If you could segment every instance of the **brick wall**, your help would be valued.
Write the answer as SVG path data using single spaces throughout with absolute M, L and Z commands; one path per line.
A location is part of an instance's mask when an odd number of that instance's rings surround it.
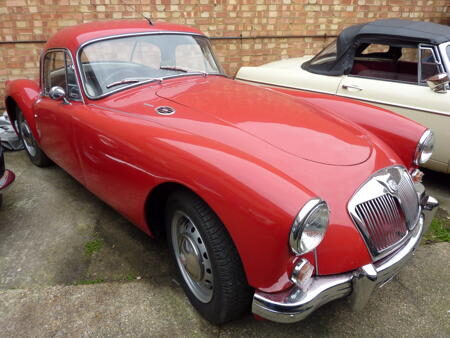
M 334 35 L 347 26 L 380 18 L 396 17 L 417 20 L 424 20 L 447 24 L 450 23 L 450 0 L 0 0 L 0 42 L 27 41 L 45 40 L 60 28 L 86 22 L 98 20 L 140 18 L 140 14 L 150 15 L 154 19 L 195 26 L 211 37 L 236 36 L 250 37 L 265 36 L 279 36 L 279 38 L 257 38 L 238 40 L 214 40 L 213 45 L 217 55 L 228 74 L 233 75 L 241 65 L 257 65 L 282 58 L 300 56 L 317 52 L 331 39 L 319 36 L 325 34 Z M 9 43 L 0 45 L 0 98 L 4 93 L 4 81 L 8 79 L 23 78 L 36 78 L 38 69 L 38 59 L 43 43 Z M 282 36 L 307 35 L 317 37 L 289 38 Z M 4 104 L 1 99 L 0 107 Z

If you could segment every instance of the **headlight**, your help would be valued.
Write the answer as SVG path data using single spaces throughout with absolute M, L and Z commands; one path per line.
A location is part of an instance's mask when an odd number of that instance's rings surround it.
M 329 210 L 326 202 L 318 198 L 314 198 L 306 203 L 297 215 L 295 220 L 292 226 L 289 241 L 290 246 L 293 252 L 299 255 L 307 253 L 317 247 L 323 239 L 328 226 L 329 218 Z
M 426 163 L 430 158 L 432 154 L 434 145 L 434 136 L 431 130 L 427 129 L 424 133 L 420 139 L 416 149 L 416 151 L 414 159 L 414 164 L 419 165 Z

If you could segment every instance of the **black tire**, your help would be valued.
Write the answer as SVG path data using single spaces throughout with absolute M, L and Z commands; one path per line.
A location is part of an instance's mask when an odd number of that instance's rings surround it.
M 3 201 L 3 196 L 0 192 L 0 209 L 2 207 Z
M 19 135 L 22 140 L 24 144 L 25 149 L 32 163 L 40 167 L 44 167 L 50 165 L 52 162 L 41 149 L 35 139 L 21 110 L 18 107 L 16 111 L 17 122 L 17 126 L 19 131 Z
M 172 257 L 176 265 L 178 278 L 186 294 L 194 308 L 205 318 L 213 324 L 221 324 L 236 319 L 249 312 L 253 293 L 248 284 L 239 255 L 227 231 L 222 223 L 206 203 L 193 193 L 186 191 L 180 191 L 170 196 L 166 209 L 166 233 Z M 192 290 L 183 274 L 176 252 L 181 250 L 181 244 L 179 249 L 175 249 L 172 230 L 174 226 L 172 223 L 180 212 L 186 215 L 194 224 L 204 242 L 208 256 L 208 263 L 212 270 L 213 283 L 211 300 L 205 302 L 200 300 Z M 202 262 L 199 266 L 208 266 L 203 259 L 203 253 Z

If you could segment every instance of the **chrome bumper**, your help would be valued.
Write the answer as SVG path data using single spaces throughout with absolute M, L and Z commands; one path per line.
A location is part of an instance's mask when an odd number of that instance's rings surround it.
M 3 193 L 11 184 L 15 180 L 15 176 L 13 172 L 9 170 L 5 170 L 5 171 L 2 177 L 0 177 L 0 193 Z
M 313 281 L 306 293 L 296 286 L 283 292 L 272 294 L 256 291 L 253 298 L 252 313 L 275 322 L 288 323 L 300 321 L 323 305 L 333 300 L 349 296 L 353 310 L 361 310 L 366 304 L 375 287 L 380 287 L 392 279 L 410 259 L 419 245 L 423 234 L 428 228 L 437 209 L 438 203 L 435 198 L 423 194 L 421 200 L 422 208 L 422 216 L 407 242 L 396 252 L 372 264 L 368 264 L 354 271 L 338 275 L 314 277 Z

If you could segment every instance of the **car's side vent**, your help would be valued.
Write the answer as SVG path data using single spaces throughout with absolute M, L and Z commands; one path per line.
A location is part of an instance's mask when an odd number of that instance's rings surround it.
M 174 108 L 167 106 L 160 106 L 156 108 L 155 109 L 155 110 L 158 114 L 163 115 L 171 115 L 175 113 L 176 112 Z

